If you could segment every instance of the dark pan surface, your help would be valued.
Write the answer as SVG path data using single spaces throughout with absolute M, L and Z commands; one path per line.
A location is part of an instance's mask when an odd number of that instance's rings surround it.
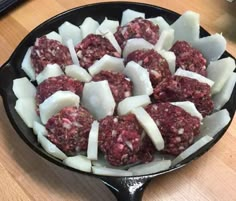
M 64 21 L 68 21 L 79 26 L 88 15 L 101 23 L 105 17 L 116 20 L 121 18 L 122 11 L 128 8 L 145 13 L 147 18 L 161 16 L 171 24 L 179 17 L 179 14 L 169 10 L 154 6 L 139 3 L 117 2 L 112 3 L 99 3 L 76 8 L 65 12 L 50 19 L 40 25 L 27 35 L 24 39 L 18 46 L 8 61 L 4 64 L 0 70 L 0 91 L 3 98 L 5 108 L 12 125 L 21 138 L 36 152 L 46 159 L 64 168 L 88 175 L 90 173 L 85 173 L 66 166 L 59 160 L 46 153 L 39 145 L 36 138 L 31 129 L 26 126 L 14 109 L 16 98 L 12 90 L 13 79 L 26 76 L 24 72 L 21 69 L 21 63 L 28 47 L 32 46 L 36 38 L 53 31 L 57 31 L 57 29 Z M 146 176 L 132 177 L 118 177 L 96 176 L 103 180 L 113 191 L 116 195 L 119 194 L 119 189 L 125 186 L 128 187 L 132 186 L 132 182 L 137 181 L 143 184 L 148 181 L 153 177 L 176 169 L 178 168 L 169 168 L 171 169 L 161 172 Z M 229 125 L 228 125 L 219 133 L 213 141 L 209 143 L 190 157 L 183 161 L 180 166 L 181 167 L 200 156 L 212 147 L 223 135 Z M 236 86 L 230 100 L 225 106 L 229 112 L 232 120 L 236 106 Z M 210 35 L 202 28 L 201 29 L 201 37 Z M 221 58 L 231 56 L 228 52 L 225 52 Z M 142 193 L 136 197 L 136 201 L 141 195 Z M 132 196 L 129 200 L 135 200 Z M 122 197 L 117 196 L 121 201 Z M 142 192 L 143 188 L 139 191 Z

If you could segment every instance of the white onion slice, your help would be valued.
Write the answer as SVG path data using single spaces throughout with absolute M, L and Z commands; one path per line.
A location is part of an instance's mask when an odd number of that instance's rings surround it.
M 181 102 L 171 102 L 171 104 L 177 106 L 181 108 L 191 115 L 191 116 L 195 116 L 199 118 L 200 120 L 200 122 L 203 118 L 201 114 L 196 108 L 194 104 L 195 103 L 193 103 L 189 101 L 185 101 Z
M 155 46 L 155 50 L 158 51 L 162 49 L 167 50 L 168 50 L 172 47 L 174 39 L 174 29 L 168 28 L 170 29 L 163 30 L 160 35 L 159 39 Z
M 195 40 L 199 39 L 200 27 L 199 23 L 200 19 L 200 15 L 199 14 L 192 11 L 187 11 L 179 17 L 171 26 L 175 31 L 175 35 L 174 42 L 178 41 L 176 40 L 182 41 L 184 41 L 182 40 L 189 42 L 191 45 Z
M 220 130 L 224 128 L 230 121 L 230 119 L 231 119 L 227 110 L 225 109 L 218 111 L 208 116 L 207 116 L 203 119 L 203 123 L 200 128 L 200 135 L 199 135 L 195 138 L 198 139 L 202 137 L 202 136 L 206 136 L 206 135 L 210 136 L 214 138 Z
M 13 81 L 13 85 L 12 89 L 16 97 L 19 98 L 35 97 L 36 93 L 36 87 L 25 77 L 21 78 L 15 79 Z
M 90 17 L 89 17 L 85 18 L 85 19 L 80 27 L 82 35 L 82 39 L 84 39 L 87 35 L 91 34 L 95 34 L 98 27 L 99 27 L 99 23 L 97 21 Z
M 215 83 L 212 88 L 211 90 L 212 94 L 218 93 L 223 87 L 224 85 L 231 75 L 235 68 L 235 61 L 233 58 L 229 57 L 226 58 L 211 62 L 210 63 L 207 68 L 208 78 L 214 81 Z
M 143 107 L 151 103 L 150 97 L 147 95 L 141 95 L 137 96 L 134 96 L 128 97 L 123 100 L 120 102 L 119 103 L 117 109 L 118 115 L 125 115 L 129 113 L 134 109 L 138 107 Z
M 65 164 L 70 167 L 86 172 L 91 172 L 91 166 L 92 168 L 91 162 L 86 156 L 80 155 L 76 155 L 78 156 L 68 157 L 62 162 Z
M 62 38 L 57 32 L 53 31 L 47 34 L 46 35 L 47 38 L 53 40 L 55 40 L 61 43 L 62 43 Z
M 133 95 L 151 95 L 153 92 L 153 88 L 150 80 L 149 73 L 146 69 L 140 66 L 140 65 L 133 61 L 130 61 L 126 66 L 124 73 L 126 76 L 130 78 L 133 83 Z
M 40 117 L 43 124 L 46 124 L 48 120 L 49 119 L 54 115 L 60 111 L 62 109 L 66 107 L 73 106 L 79 107 L 80 98 L 79 96 L 70 91 L 57 91 L 49 97 L 42 103 L 39 106 Z
M 188 77 L 192 79 L 195 79 L 202 83 L 206 83 L 207 84 L 211 87 L 214 85 L 214 81 L 211 80 L 197 73 L 190 71 L 179 68 L 178 68 L 176 72 L 175 71 L 175 75 L 179 76 Z
M 171 165 L 171 160 L 162 160 L 160 161 L 154 161 L 144 164 L 137 165 L 128 169 L 128 171 L 132 172 L 133 174 L 133 176 L 142 175 L 150 174 L 160 172 L 168 169 Z
M 43 70 L 43 71 L 39 73 L 36 77 L 37 83 L 39 84 L 43 82 L 45 80 L 51 77 L 56 77 L 64 74 L 62 70 L 61 71 L 61 67 L 57 64 L 47 64 L 47 65 Z
M 45 126 L 44 126 L 40 123 L 36 121 L 34 121 L 33 124 L 33 131 L 35 135 L 42 135 L 47 136 L 48 134 L 47 130 L 46 130 Z
M 213 96 L 214 107 L 217 111 L 218 110 L 223 106 L 224 106 L 226 102 L 230 99 L 232 93 L 235 86 L 236 80 L 236 73 L 232 73 L 228 80 L 227 80 L 225 84 L 219 93 L 218 93 Z
M 209 64 L 209 62 L 214 61 L 220 58 L 220 57 L 226 49 L 226 41 L 224 37 L 220 34 L 216 33 L 216 34 L 209 36 L 201 38 L 192 43 L 192 46 L 200 51 L 207 60 Z
M 108 176 L 132 176 L 132 172 L 129 171 L 116 169 L 104 167 L 92 166 L 92 171 L 94 174 Z
M 72 39 L 68 39 L 70 40 L 67 40 L 66 44 L 69 50 L 72 60 L 74 64 L 79 65 L 79 61 L 74 47 Z
M 122 72 L 124 69 L 124 60 L 121 58 L 113 57 L 109 55 L 104 55 L 100 60 L 96 61 L 93 65 L 88 68 L 89 73 L 93 76 L 103 70 L 108 71 Z
M 91 114 L 98 120 L 110 115 L 113 115 L 115 107 L 116 104 L 107 80 L 102 81 L 85 83 L 83 91 L 82 100 L 82 105 L 87 109 L 88 109 Z
M 32 50 L 31 47 L 29 47 L 25 55 L 21 65 L 22 70 L 28 75 L 32 82 L 33 81 L 34 81 L 36 76 L 35 74 L 35 70 L 31 61 L 31 54 Z
M 161 34 L 164 30 L 168 30 L 170 27 L 170 25 L 166 22 L 164 18 L 160 16 L 153 18 L 146 19 L 149 20 L 154 23 L 154 24 L 159 26 L 159 33 Z
M 58 29 L 60 36 L 61 34 L 62 39 L 62 43 L 65 45 L 67 45 L 67 42 L 70 38 L 73 42 L 73 46 L 77 45 L 80 41 L 81 43 L 82 38 L 81 31 L 79 27 L 67 21 L 63 23 Z
M 175 73 L 176 61 L 176 57 L 174 53 L 174 52 L 162 50 L 158 51 L 159 54 L 165 59 L 166 59 L 167 62 L 170 70 L 171 74 L 174 74 Z
M 83 68 L 79 66 L 74 64 L 75 65 L 72 65 L 66 66 L 65 71 L 66 75 L 67 75 L 78 80 L 82 82 L 90 82 L 92 78 L 90 74 Z
M 126 9 L 124 12 L 123 10 L 121 22 L 121 26 L 122 26 L 135 19 L 136 18 L 140 17 L 145 18 L 145 13 L 140 12 L 129 9 Z
M 142 38 L 135 38 L 127 40 L 127 42 L 123 50 L 123 57 L 125 58 L 131 53 L 137 50 L 148 49 L 154 49 L 154 46 L 150 43 L 144 39 Z
M 54 144 L 50 141 L 43 135 L 37 135 L 37 137 L 38 141 L 46 152 L 55 157 L 59 159 L 64 160 L 67 156 Z
M 149 114 L 141 107 L 137 108 L 135 108 L 132 112 L 136 117 L 141 126 L 142 126 L 150 138 L 157 150 L 161 150 L 164 149 L 164 141 L 160 132 L 156 124 Z
M 106 16 L 103 22 L 102 22 L 96 31 L 96 33 L 99 32 L 97 33 L 102 32 L 104 32 L 104 30 L 109 30 L 113 35 L 117 30 L 118 25 L 119 27 L 119 21 L 111 20 L 109 20 Z
M 29 128 L 32 128 L 33 126 L 33 122 L 35 121 L 40 122 L 39 116 L 37 115 L 36 111 L 36 107 L 35 98 L 33 97 L 29 98 L 19 98 L 16 102 L 15 109 L 21 118 Z
M 190 146 L 179 155 L 172 161 L 172 166 L 174 166 L 181 162 L 181 161 L 185 159 L 197 151 L 212 140 L 213 138 L 207 135 L 201 138 L 193 144 Z
M 99 123 L 96 121 L 94 121 L 91 126 L 91 129 L 89 133 L 88 143 L 87 154 L 87 158 L 91 160 L 97 160 L 98 158 L 98 141 L 99 127 Z

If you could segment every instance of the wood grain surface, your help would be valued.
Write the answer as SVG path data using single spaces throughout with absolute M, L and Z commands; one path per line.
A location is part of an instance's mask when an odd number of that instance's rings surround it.
M 18 136 L 9 122 L 1 99 L 0 101 L 0 200 L 7 201 L 92 201 L 113 201 L 116 199 L 109 190 L 97 179 L 91 177 L 78 174 L 65 170 L 50 163 L 40 157 L 29 148 Z M 143 201 L 194 201 L 230 201 L 236 200 L 236 117 L 223 137 L 210 151 L 199 159 L 193 162 L 186 167 L 166 175 L 161 176 L 155 179 L 149 184 L 144 193 Z M 9 57 L 20 41 L 35 27 L 47 19 L 65 10 L 78 6 L 96 2 L 95 0 L 29 0 L 4 15 L 0 17 L 0 65 L 2 65 Z M 224 0 L 158 0 L 143 0 L 142 2 L 153 4 L 173 10 L 179 13 L 182 13 L 187 10 L 192 10 L 201 14 L 201 25 L 211 33 L 223 33 L 227 40 L 227 50 L 236 58 L 236 3 L 230 3 Z

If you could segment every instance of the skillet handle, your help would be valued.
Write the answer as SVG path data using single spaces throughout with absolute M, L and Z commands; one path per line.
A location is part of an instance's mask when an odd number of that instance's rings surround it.
M 118 201 L 141 201 L 142 199 L 143 193 L 145 188 L 150 181 L 151 179 L 151 177 L 146 176 L 148 177 L 143 176 L 143 177 L 130 177 L 125 178 L 107 177 L 101 177 L 102 182 L 108 187 L 115 196 L 116 197 Z

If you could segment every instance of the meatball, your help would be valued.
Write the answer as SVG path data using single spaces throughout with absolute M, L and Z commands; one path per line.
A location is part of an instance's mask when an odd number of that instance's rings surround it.
M 66 107 L 58 113 L 49 119 L 46 125 L 46 129 L 48 130 L 48 139 L 53 143 L 67 155 L 76 155 L 79 151 L 87 150 L 89 132 L 90 132 L 92 122 L 94 120 L 92 116 L 87 110 L 82 107 L 76 108 L 78 107 Z
M 169 66 L 166 60 L 158 53 L 154 50 L 136 50 L 128 55 L 126 61 L 127 64 L 129 61 L 133 61 L 139 64 L 148 70 L 150 75 L 150 79 L 153 86 L 154 87 L 158 84 L 165 78 L 172 75 L 169 69 Z
M 193 143 L 194 136 L 197 136 L 200 132 L 200 119 L 192 116 L 181 108 L 170 104 L 171 103 L 160 103 L 156 104 L 152 104 L 146 107 L 146 110 L 156 123 L 161 133 L 164 140 L 165 146 L 163 152 L 173 155 L 178 155 Z
M 137 18 L 135 19 L 123 26 L 119 26 L 117 29 L 116 33 L 114 35 L 118 43 L 122 49 L 124 48 L 126 43 L 128 39 L 135 38 L 143 38 L 152 44 L 156 44 L 158 39 L 159 39 L 159 28 L 158 26 L 153 24 L 151 21 L 141 18 Z
M 198 80 L 180 76 L 174 76 L 167 78 L 162 82 L 159 85 L 158 84 L 154 90 L 154 99 L 158 102 L 166 102 L 185 101 L 189 101 L 193 102 L 200 113 L 204 116 L 208 115 L 209 114 L 213 111 L 214 106 L 213 102 L 211 98 L 211 90 L 209 85 L 208 84 L 199 82 Z
M 132 84 L 124 75 L 124 74 L 117 72 L 105 71 L 101 71 L 100 73 L 95 75 L 92 80 L 94 81 L 98 81 L 107 80 L 109 84 L 110 88 L 116 103 L 117 103 L 126 98 L 127 97 L 131 96 L 132 90 Z
M 87 68 L 91 66 L 94 62 L 100 59 L 106 54 L 107 54 L 114 57 L 121 57 L 121 56 L 107 38 L 105 38 L 100 35 L 90 34 L 85 38 L 76 46 L 76 50 L 78 58 L 79 58 L 80 64 L 82 67 Z
M 46 36 L 42 36 L 42 37 L 36 39 L 36 41 L 32 49 L 31 58 L 32 63 L 35 69 L 36 74 L 38 74 L 42 71 L 43 71 L 47 64 L 58 64 L 64 71 L 65 67 L 65 66 L 73 64 L 69 50 L 66 46 L 63 45 L 59 42 L 55 40 L 49 39 L 48 40 Z
M 57 91 L 61 90 L 64 91 L 70 91 L 80 96 L 81 96 L 83 88 L 83 84 L 79 81 L 73 78 L 69 77 L 65 75 L 60 75 L 62 76 L 52 77 L 48 78 L 38 85 L 37 89 L 36 98 L 36 104 L 37 106 L 50 96 Z
M 178 41 L 172 46 L 173 47 L 169 50 L 174 52 L 176 56 L 176 67 L 179 68 L 179 67 L 183 69 L 198 73 L 206 77 L 207 76 L 206 65 L 206 60 L 203 56 L 201 52 L 200 52 L 196 49 L 191 47 L 186 41 Z

